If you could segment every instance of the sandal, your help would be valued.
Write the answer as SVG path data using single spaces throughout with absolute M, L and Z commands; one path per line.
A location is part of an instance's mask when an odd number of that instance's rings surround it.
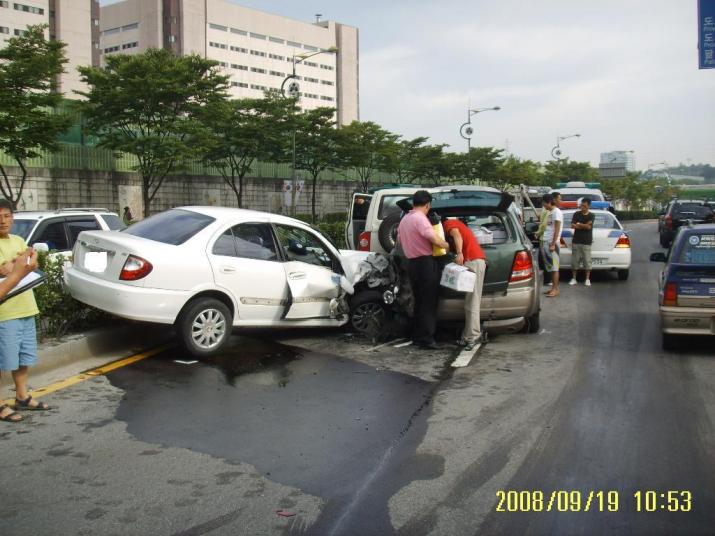
M 15 399 L 15 409 L 18 410 L 18 409 L 34 411 L 42 411 L 49 410 L 51 407 L 44 402 L 39 402 L 35 405 L 31 405 L 32 397 L 33 396 L 29 395 L 25 400 Z
M 545 297 L 550 298 L 554 298 L 559 296 L 560 294 L 560 292 L 553 292 L 551 291 L 545 295 Z
M 4 416 L 0 416 L 0 421 L 11 422 L 19 422 L 24 419 L 22 415 L 17 412 L 13 410 L 8 414 Z M 4 404 L 0 406 L 0 413 L 6 409 L 11 409 L 9 405 Z

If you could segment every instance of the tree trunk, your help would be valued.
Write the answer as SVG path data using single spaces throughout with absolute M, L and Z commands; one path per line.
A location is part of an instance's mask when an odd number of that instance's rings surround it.
M 316 196 L 318 173 L 313 174 L 311 207 L 312 213 L 312 223 L 317 225 L 316 202 Z
M 142 192 L 143 214 L 144 218 L 149 217 L 150 213 L 150 206 L 151 202 L 149 193 L 150 189 L 150 178 L 143 176 L 142 179 Z
M 243 192 L 244 180 L 244 176 L 243 174 L 239 174 L 238 180 L 239 182 L 237 196 L 238 208 L 243 208 Z

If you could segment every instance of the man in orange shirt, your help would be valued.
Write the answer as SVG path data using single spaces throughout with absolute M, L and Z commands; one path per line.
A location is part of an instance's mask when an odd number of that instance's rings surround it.
M 486 256 L 477 239 L 469 227 L 459 219 L 448 219 L 443 222 L 445 233 L 452 241 L 456 256 L 455 263 L 465 266 L 476 274 L 474 290 L 467 293 L 465 300 L 465 325 L 462 337 L 459 341 L 460 345 L 464 345 L 466 350 L 472 350 L 476 344 L 480 343 L 482 339 L 480 320 L 480 305 L 485 274 L 487 265 Z

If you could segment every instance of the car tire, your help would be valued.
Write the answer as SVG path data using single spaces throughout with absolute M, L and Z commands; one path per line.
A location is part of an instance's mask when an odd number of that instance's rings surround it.
M 381 292 L 373 290 L 365 290 L 355 295 L 351 301 L 350 306 L 350 324 L 355 331 L 365 334 L 373 334 L 381 329 L 387 320 L 389 311 L 385 303 Z
M 668 351 L 672 351 L 676 349 L 677 345 L 677 336 L 672 334 L 664 333 L 662 335 L 662 349 Z
M 618 270 L 617 273 L 618 279 L 621 281 L 625 281 L 628 279 L 629 275 L 629 269 L 624 269 L 626 270 Z
M 394 212 L 386 216 L 386 217 L 382 222 L 378 230 L 378 239 L 380 244 L 385 251 L 389 253 L 395 248 L 397 235 L 397 231 L 401 218 L 401 212 Z
M 199 297 L 190 302 L 185 308 L 176 324 L 179 339 L 183 348 L 194 357 L 205 357 L 217 353 L 228 341 L 231 335 L 233 316 L 230 310 L 224 303 L 217 299 L 208 297 Z
M 660 242 L 661 247 L 666 248 L 668 248 L 670 244 L 668 240 L 666 239 L 661 235 L 659 242 Z
M 540 332 L 540 310 L 533 315 L 525 319 L 525 325 L 523 331 L 524 333 L 528 333 L 533 334 Z

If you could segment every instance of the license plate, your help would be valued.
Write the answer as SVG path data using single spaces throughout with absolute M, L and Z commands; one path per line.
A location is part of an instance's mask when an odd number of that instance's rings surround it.
M 602 265 L 606 263 L 607 259 L 605 258 L 592 258 L 592 264 L 595 265 Z
M 106 270 L 107 266 L 107 252 L 87 252 L 84 256 L 84 267 L 87 271 L 95 273 L 102 273 Z

